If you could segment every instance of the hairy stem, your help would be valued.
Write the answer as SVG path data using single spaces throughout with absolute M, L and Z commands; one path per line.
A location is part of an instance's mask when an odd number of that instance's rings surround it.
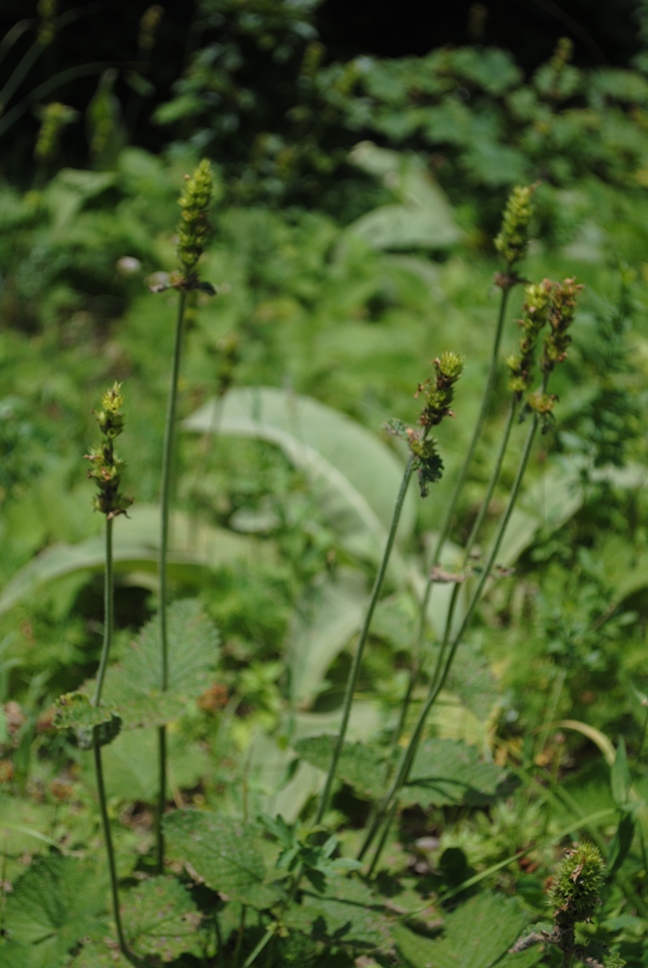
M 161 690 L 166 691 L 168 687 L 169 672 L 167 618 L 167 563 L 170 505 L 177 403 L 177 392 L 181 354 L 183 328 L 186 303 L 186 292 L 180 289 L 174 344 L 171 375 L 164 435 L 162 466 L 161 495 L 161 523 L 159 565 L 160 603 L 159 607 L 161 663 Z M 166 767 L 167 759 L 166 726 L 161 726 L 158 731 L 159 787 L 156 820 L 157 868 L 159 873 L 163 871 L 164 859 L 164 838 L 162 822 L 166 800 Z

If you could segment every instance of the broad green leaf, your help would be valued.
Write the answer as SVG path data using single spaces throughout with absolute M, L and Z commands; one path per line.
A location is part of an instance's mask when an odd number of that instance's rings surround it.
M 110 668 L 106 676 L 102 700 L 106 706 L 117 711 L 121 717 L 125 727 L 136 727 L 158 725 L 180 717 L 185 711 L 188 700 L 195 699 L 205 690 L 212 680 L 218 657 L 218 634 L 210 619 L 205 616 L 196 600 L 188 599 L 172 603 L 167 615 L 168 667 L 168 689 L 161 692 L 160 623 L 157 615 L 145 627 L 120 666 Z
M 447 917 L 443 938 L 435 940 L 414 933 L 403 925 L 395 926 L 393 933 L 398 951 L 410 968 L 490 968 L 494 965 L 506 965 L 512 968 L 525 968 L 536 963 L 542 956 L 543 952 L 539 950 L 508 956 L 507 951 L 524 932 L 530 917 L 517 899 L 486 892 L 471 899 Z
M 37 858 L 14 885 L 14 890 L 6 896 L 5 925 L 10 940 L 31 947 L 30 968 L 56 968 L 64 963 L 69 952 L 83 936 L 94 935 L 103 928 L 101 920 L 105 907 L 107 884 L 104 876 L 77 858 L 52 855 L 46 858 Z
M 322 941 L 331 945 L 347 947 L 355 951 L 375 951 L 390 952 L 393 947 L 391 938 L 392 918 L 383 905 L 380 898 L 373 894 L 370 888 L 357 877 L 341 876 L 327 876 L 323 892 L 308 888 L 303 891 L 301 905 L 292 904 L 284 917 L 286 926 L 307 935 L 316 941 Z
M 122 733 L 102 751 L 104 777 L 108 797 L 117 801 L 154 803 L 159 787 L 159 776 L 157 756 L 157 731 L 153 729 L 129 730 Z M 209 772 L 212 767 L 208 754 L 182 734 L 171 729 L 167 738 L 169 778 L 173 786 L 181 790 L 194 788 Z M 94 789 L 95 780 L 91 757 L 85 757 L 83 763 L 86 783 L 90 789 Z
M 292 703 L 299 708 L 308 708 L 325 686 L 325 676 L 329 666 L 361 626 L 366 608 L 367 591 L 363 575 L 349 569 L 340 569 L 333 575 L 327 574 L 304 592 L 296 604 L 288 632 L 285 648 L 287 665 L 290 675 L 290 694 Z
M 168 566 L 170 577 L 188 584 L 200 585 L 209 571 L 236 561 L 253 562 L 273 556 L 268 543 L 213 527 L 186 514 L 176 513 L 171 516 L 171 539 Z M 5 586 L 0 595 L 0 615 L 49 582 L 85 571 L 102 572 L 105 567 L 105 539 L 101 536 L 94 536 L 74 545 L 58 544 L 46 549 L 25 565 Z M 114 532 L 113 562 L 116 573 L 145 573 L 157 576 L 159 553 L 159 508 L 142 506 L 129 509 L 129 518 L 118 519 Z
M 189 893 L 174 877 L 157 877 L 144 882 L 124 895 L 123 900 L 125 915 L 125 932 L 133 950 L 140 956 L 151 956 L 165 963 L 171 961 L 184 952 L 199 954 L 198 933 L 201 917 Z
M 476 748 L 460 741 L 432 739 L 421 744 L 415 757 L 408 780 L 400 793 L 400 802 L 405 805 L 418 805 L 424 809 L 431 806 L 459 805 L 482 806 L 493 802 L 501 792 L 508 775 L 505 771 L 491 763 L 481 761 Z
M 359 795 L 369 798 L 375 798 L 384 793 L 385 785 L 384 781 L 386 770 L 385 757 L 378 748 L 360 743 L 345 742 L 339 762 L 336 775 L 343 782 L 351 786 Z M 336 742 L 334 734 L 299 739 L 294 745 L 295 750 L 299 756 L 326 773 L 330 766 Z
M 231 389 L 222 400 L 208 402 L 184 422 L 185 429 L 209 435 L 217 426 L 219 434 L 250 437 L 278 445 L 293 465 L 303 471 L 319 501 L 324 515 L 344 546 L 353 553 L 376 559 L 381 556 L 404 469 L 400 460 L 377 436 L 341 413 L 308 397 L 292 394 L 274 387 L 248 387 Z M 398 533 L 401 540 L 406 540 L 412 533 L 416 512 L 415 494 L 410 490 L 404 505 Z
M 229 897 L 256 908 L 270 907 L 278 898 L 279 894 L 269 885 L 265 883 L 266 875 L 264 863 L 258 845 L 261 832 L 255 825 L 235 820 L 228 816 L 205 811 L 188 810 L 174 812 L 166 817 L 164 826 L 169 856 L 190 866 L 209 887 Z

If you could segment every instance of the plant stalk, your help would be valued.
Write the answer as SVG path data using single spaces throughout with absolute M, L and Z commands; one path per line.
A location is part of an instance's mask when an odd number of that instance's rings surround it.
M 171 375 L 164 435 L 162 466 L 161 493 L 161 523 L 159 565 L 160 602 L 159 607 L 161 663 L 161 689 L 165 692 L 168 688 L 169 671 L 167 615 L 167 563 L 169 528 L 169 521 L 177 400 L 177 392 L 181 358 L 182 340 L 186 302 L 186 293 L 182 288 L 179 293 L 178 310 L 175 333 Z M 156 820 L 157 870 L 162 874 L 164 863 L 164 837 L 162 823 L 166 800 L 166 773 L 167 755 L 166 728 L 163 724 L 158 730 L 159 791 Z
M 101 696 L 106 672 L 113 632 L 114 618 L 114 606 L 113 545 L 113 519 L 107 516 L 105 534 L 105 557 L 104 594 L 104 623 L 102 648 L 95 692 L 92 704 L 96 707 L 100 705 Z
M 332 785 L 335 777 L 347 730 L 354 693 L 356 687 L 364 649 L 368 636 L 374 611 L 380 595 L 396 534 L 401 513 L 410 480 L 413 472 L 414 458 L 410 452 L 395 505 L 389 532 L 380 567 L 375 580 L 359 641 L 353 659 L 345 690 L 342 719 L 335 748 L 316 816 L 316 824 L 321 823 L 329 804 Z
M 468 607 L 461 626 L 452 641 L 440 675 L 436 675 L 431 685 L 428 696 L 421 710 L 414 730 L 403 756 L 397 773 L 375 816 L 358 856 L 362 858 L 371 844 L 384 817 L 406 781 L 422 736 L 427 717 L 445 684 L 458 648 L 471 622 L 493 567 L 513 510 L 518 497 L 539 423 L 539 416 L 535 413 L 529 430 L 507 506 L 485 567 Z M 371 867 L 375 868 L 378 858 L 374 858 Z

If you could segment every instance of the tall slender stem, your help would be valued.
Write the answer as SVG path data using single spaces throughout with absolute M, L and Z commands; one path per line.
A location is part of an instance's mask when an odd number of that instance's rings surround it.
M 168 687 L 169 673 L 167 616 L 167 562 L 169 527 L 169 519 L 177 403 L 177 392 L 181 355 L 183 327 L 186 304 L 186 292 L 181 288 L 179 295 L 178 310 L 175 334 L 170 385 L 167 406 L 163 448 L 161 491 L 161 523 L 159 565 L 160 604 L 159 608 L 161 663 L 161 690 L 166 691 Z M 161 873 L 163 869 L 164 859 L 164 837 L 162 824 L 166 798 L 166 769 L 167 757 L 166 726 L 161 726 L 158 731 L 159 792 L 156 819 L 157 869 Z
M 375 580 L 359 641 L 354 655 L 350 672 L 347 681 L 343 705 L 343 713 L 338 736 L 331 763 L 319 804 L 316 819 L 317 825 L 321 822 L 328 807 L 333 782 L 335 777 L 347 730 L 354 693 L 356 687 L 364 649 L 368 636 L 374 611 L 380 595 L 408 486 L 413 472 L 414 456 L 410 453 L 405 469 L 396 502 L 381 564 Z
M 499 526 L 492 548 L 478 584 L 473 594 L 460 628 L 453 638 L 442 670 L 432 683 L 428 696 L 421 710 L 415 727 L 407 747 L 403 754 L 399 768 L 375 816 L 374 821 L 367 834 L 359 855 L 361 859 L 370 846 L 383 818 L 406 781 L 422 736 L 424 727 L 430 712 L 445 684 L 458 648 L 471 622 L 493 567 L 521 487 L 539 422 L 538 415 L 534 414 L 505 512 Z M 372 864 L 372 870 L 378 861 L 375 857 Z
M 105 560 L 106 558 L 104 581 L 104 621 L 102 649 L 93 704 L 95 706 L 99 706 L 106 672 L 113 632 L 114 611 L 113 607 L 114 595 L 113 562 L 113 519 L 107 516 L 105 532 Z
M 113 843 L 108 812 L 101 756 L 101 746 L 97 728 L 93 732 L 93 752 L 98 795 L 109 873 L 113 909 L 120 951 L 131 964 L 137 966 L 141 963 L 130 950 L 126 941 L 121 920 L 118 883 Z M 113 519 L 107 516 L 106 521 L 106 562 L 104 578 L 104 636 L 96 689 L 92 703 L 95 707 L 99 705 L 112 639 L 114 623 L 114 588 L 112 542 Z

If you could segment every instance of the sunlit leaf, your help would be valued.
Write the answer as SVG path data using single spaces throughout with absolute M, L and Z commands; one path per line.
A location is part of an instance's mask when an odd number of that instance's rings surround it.
M 409 778 L 399 795 L 401 803 L 405 805 L 418 805 L 422 808 L 464 804 L 472 806 L 482 806 L 490 803 L 504 792 L 508 792 L 504 786 L 507 776 L 506 772 L 493 764 L 481 760 L 477 748 L 459 741 L 432 739 L 421 744 L 414 759 Z

